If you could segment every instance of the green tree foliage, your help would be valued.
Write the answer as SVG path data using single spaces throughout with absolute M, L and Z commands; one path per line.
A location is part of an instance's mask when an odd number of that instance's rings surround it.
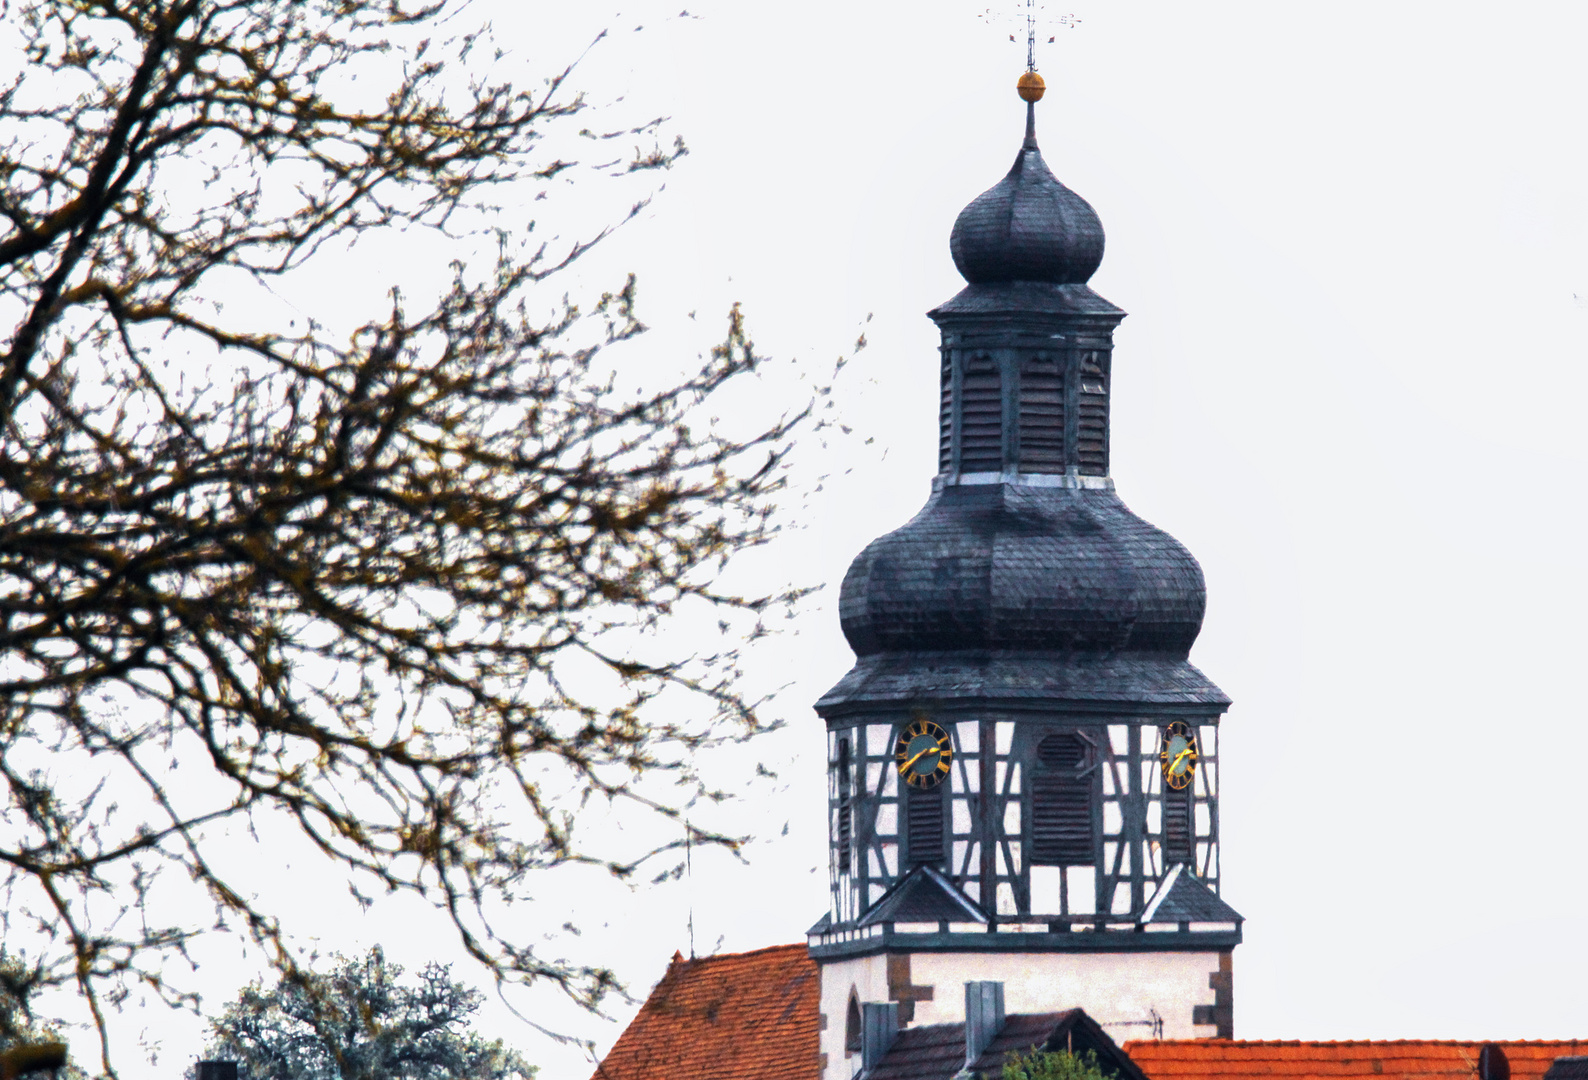
M 409 891 L 432 901 L 467 950 L 504 982 L 552 981 L 591 1008 L 614 984 L 606 969 L 546 954 L 541 934 L 494 914 L 548 869 L 586 863 L 626 877 L 647 857 L 576 830 L 573 810 L 592 798 L 660 817 L 676 839 L 651 848 L 738 842 L 690 802 L 711 795 L 691 765 L 698 748 L 768 726 L 735 685 L 736 647 L 795 594 L 756 595 L 716 587 L 725 559 L 767 541 L 801 403 L 751 429 L 724 430 L 712 417 L 741 412 L 761 368 L 735 312 L 726 342 L 659 389 L 619 392 L 608 349 L 640 336 L 632 280 L 585 311 L 543 290 L 605 232 L 557 245 L 503 220 L 582 166 L 546 148 L 588 144 L 593 179 L 667 166 L 684 148 L 654 143 L 654 124 L 605 135 L 575 130 L 585 106 L 562 71 L 530 91 L 494 77 L 490 39 L 463 29 L 475 9 L 436 0 L 9 0 L 0 46 L 19 40 L 23 65 L 0 89 L 0 779 L 3 942 L 37 974 L 30 987 L 72 986 L 103 1035 L 106 1009 L 134 987 L 192 1006 L 170 963 L 196 935 L 220 927 L 247 935 L 290 978 L 295 966 L 290 930 L 223 854 L 255 825 L 291 828 L 325 861 L 315 887 Z M 334 288 L 305 319 L 276 318 L 283 289 L 356 242 L 386 236 L 456 260 L 441 289 L 409 288 L 403 259 L 378 267 L 391 299 L 351 315 Z M 684 615 L 724 636 L 662 631 Z M 639 144 L 628 161 L 611 162 L 610 137 Z
M 1094 1052 L 1089 1050 L 1079 1054 L 1066 1051 L 1033 1050 L 1028 1054 L 1015 1056 L 1006 1061 L 1003 1071 L 1003 1080 L 1111 1080 L 1111 1074 L 1104 1073 Z
M 470 1016 L 479 1008 L 481 993 L 451 979 L 449 967 L 432 963 L 419 972 L 416 985 L 398 983 L 403 969 L 387 962 L 378 946 L 362 959 L 340 959 L 328 974 L 301 970 L 268 987 L 257 983 L 246 988 L 212 1025 L 212 1038 L 206 1053 L 211 1060 L 235 1060 L 246 1080 L 507 1080 L 533 1077 L 535 1069 L 499 1040 L 489 1041 L 468 1030 Z

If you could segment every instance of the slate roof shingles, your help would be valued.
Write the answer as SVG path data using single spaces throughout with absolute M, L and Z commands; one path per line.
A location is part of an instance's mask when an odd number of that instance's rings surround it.
M 1167 894 L 1152 911 L 1152 922 L 1240 922 L 1243 918 L 1203 883 L 1190 874 L 1182 873 L 1177 875 Z
M 1031 131 L 1007 175 L 964 208 L 957 217 L 950 239 L 951 256 L 962 276 L 970 283 L 1021 281 L 1064 283 L 1084 283 L 1095 273 L 1102 259 L 1105 242 L 1102 224 L 1091 204 L 1056 179 L 1043 159 Z
M 861 927 L 896 922 L 986 922 L 988 916 L 939 872 L 929 866 L 917 866 L 891 887 L 883 896 L 858 922 Z
M 1148 1080 L 1103 1030 L 1079 1008 L 1053 1013 L 1008 1015 L 1002 1029 L 994 1036 L 970 1068 L 977 1080 L 995 1080 L 1003 1074 L 1004 1065 L 1012 1055 L 1023 1054 L 1042 1046 L 1062 1047 L 1069 1045 L 1077 1052 L 1096 1052 L 1106 1071 L 1114 1072 L 1123 1080 Z M 904 1029 L 880 1062 L 864 1075 L 864 1080 L 952 1080 L 965 1066 L 965 1023 L 951 1023 Z
M 1549 1080 L 1588 1080 L 1588 1056 L 1567 1056 L 1556 1059 L 1546 1074 Z
M 822 716 L 843 708 L 886 702 L 914 702 L 926 695 L 938 700 L 976 700 L 982 703 L 1034 700 L 1077 700 L 1186 705 L 1228 706 L 1229 699 L 1188 661 L 1165 655 L 1084 655 L 1049 652 L 1004 650 L 996 652 L 889 652 L 859 658 L 853 668 L 816 705 Z
M 852 647 L 860 657 L 892 649 L 1045 648 L 1164 652 L 1184 659 L 1199 631 L 1205 607 L 1205 583 L 1197 561 L 1172 537 L 1132 514 L 1114 491 L 994 485 L 950 486 L 934 493 L 926 506 L 906 525 L 872 542 L 852 565 L 840 589 L 840 621 Z
M 949 1080 L 965 1065 L 965 1048 L 964 1023 L 910 1027 L 898 1033 L 893 1045 L 880 1063 L 866 1074 L 866 1080 Z

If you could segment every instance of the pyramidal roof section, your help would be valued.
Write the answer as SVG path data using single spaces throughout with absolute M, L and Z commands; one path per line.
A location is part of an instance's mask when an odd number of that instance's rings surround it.
M 985 911 L 962 892 L 944 875 L 933 867 L 918 866 L 892 886 L 857 924 L 862 927 L 886 923 L 913 922 L 987 922 L 990 918 Z
M 1202 923 L 1241 923 L 1244 918 L 1225 902 L 1181 862 L 1172 867 L 1147 905 L 1140 919 L 1142 924 L 1191 922 Z

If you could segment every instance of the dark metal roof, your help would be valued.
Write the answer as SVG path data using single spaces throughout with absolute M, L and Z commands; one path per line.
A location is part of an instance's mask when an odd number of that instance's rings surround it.
M 1192 873 L 1182 867 L 1170 872 L 1172 877 L 1149 902 L 1142 917 L 1142 922 L 1165 923 L 1195 922 L 1208 923 L 1240 923 L 1244 918 L 1227 904 L 1210 888 Z
M 900 1032 L 883 1060 L 863 1075 L 863 1080 L 949 1080 L 964 1066 L 965 1050 L 964 1023 L 907 1028 Z
M 821 962 L 908 951 L 913 954 L 944 953 L 1010 954 L 1067 953 L 1132 953 L 1208 952 L 1235 948 L 1241 944 L 1243 933 L 1239 923 L 1234 930 L 1168 930 L 1147 932 L 1103 929 L 1078 932 L 1069 929 L 1045 932 L 990 932 L 985 930 L 936 932 L 901 931 L 895 928 L 868 936 L 856 935 L 850 940 L 808 943 L 810 955 Z
M 949 246 L 956 266 L 968 282 L 1036 281 L 1060 283 L 1085 283 L 1100 265 L 1104 248 L 1104 232 L 1097 214 L 1085 200 L 1057 180 L 1046 165 L 1030 131 L 1008 175 L 962 210 L 954 225 Z
M 872 542 L 853 562 L 840 589 L 840 616 L 845 637 L 860 658 L 888 651 L 1001 649 L 1160 654 L 1184 659 L 1199 632 L 1205 607 L 1205 584 L 1199 564 L 1177 540 L 1134 515 L 1111 489 L 997 483 L 939 486 L 925 507 L 907 525 Z
M 991 315 L 1072 317 L 1077 316 L 1101 316 L 1115 323 L 1125 315 L 1124 311 L 1102 297 L 1085 284 L 1018 281 L 968 285 L 955 296 L 930 312 L 929 316 L 941 324 L 959 317 L 983 317 Z
M 1080 1008 L 1055 1013 L 1011 1015 L 971 1069 L 980 1078 L 1001 1078 L 1004 1063 L 1011 1055 L 1027 1053 L 1035 1048 L 1095 1053 L 1105 1075 L 1115 1075 L 1121 1080 L 1147 1080 L 1145 1075 L 1105 1032 Z M 883 1060 L 865 1074 L 863 1080 L 950 1080 L 965 1067 L 964 1023 L 905 1028 L 899 1034 Z
M 848 706 L 931 702 L 947 705 L 958 701 L 1014 705 L 1088 703 L 1162 707 L 1167 711 L 1186 706 L 1222 710 L 1229 705 L 1229 698 L 1198 669 L 1181 657 L 1157 654 L 1129 655 L 1048 651 L 974 651 L 889 652 L 859 658 L 853 668 L 816 703 L 817 710 L 825 716 Z
M 1201 567 L 1179 541 L 1129 511 L 1107 477 L 1109 341 L 1124 313 L 1084 284 L 1102 256 L 1102 228 L 1090 206 L 1052 177 L 1037 148 L 1028 110 L 1027 140 L 1008 176 L 961 212 L 951 243 L 969 286 L 930 314 L 944 332 L 945 388 L 941 475 L 926 506 L 908 524 L 872 542 L 852 563 L 840 591 L 840 620 L 858 663 L 816 706 L 828 719 L 880 705 L 976 705 L 1019 709 L 1202 715 L 1228 707 L 1228 698 L 1187 660 L 1206 609 Z M 976 453 L 967 457 L 967 408 L 975 404 Z M 967 389 L 973 363 L 981 383 Z
M 1568 1056 L 1555 1058 L 1544 1075 L 1543 1080 L 1588 1080 L 1588 1056 Z
M 887 890 L 881 898 L 857 923 L 862 927 L 893 922 L 988 922 L 988 915 L 958 889 L 940 872 L 928 866 L 917 866 Z

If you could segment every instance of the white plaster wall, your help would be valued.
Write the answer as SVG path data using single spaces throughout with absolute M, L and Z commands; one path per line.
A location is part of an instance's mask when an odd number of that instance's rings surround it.
M 1214 1004 L 1214 993 L 1208 978 L 1219 970 L 1219 952 L 986 953 L 910 953 L 911 985 L 934 987 L 933 1001 L 917 1000 L 911 1026 L 964 1021 L 964 982 L 982 980 L 1003 982 L 1006 1013 L 1034 1013 L 1081 1007 L 1119 1043 L 1134 1038 L 1151 1038 L 1151 1027 L 1118 1023 L 1149 1020 L 1154 1010 L 1163 1019 L 1165 1039 L 1214 1037 L 1214 1026 L 1191 1024 L 1193 1006 Z M 821 1080 L 849 1080 L 859 1068 L 859 1053 L 845 1059 L 844 1026 L 851 987 L 863 1003 L 888 1001 L 887 957 L 879 954 L 821 965 L 821 1009 L 825 1022 L 819 1037 L 827 1065 Z
M 819 1036 L 820 1052 L 825 1055 L 826 1067 L 822 1074 L 822 1080 L 849 1080 L 860 1068 L 860 1056 L 857 1050 L 847 1060 L 844 1048 L 845 1024 L 850 991 L 852 987 L 861 1002 L 886 1002 L 888 998 L 886 970 L 887 961 L 886 954 L 876 955 L 821 964 L 820 1010 L 824 1020 Z
M 964 1021 L 964 982 L 985 979 L 1004 983 L 1005 1013 L 1034 1013 L 1081 1007 L 1119 1043 L 1131 1038 L 1151 1038 L 1149 1026 L 1114 1026 L 1120 1021 L 1144 1021 L 1155 1011 L 1163 1018 L 1165 1039 L 1213 1037 L 1214 1026 L 1191 1024 L 1193 1005 L 1213 1005 L 1215 992 L 1209 984 L 1209 976 L 1219 970 L 1218 952 L 1101 952 L 1097 953 L 916 953 L 911 956 L 911 982 L 917 986 L 934 986 L 934 999 L 917 1002 L 914 1023 L 922 1025 Z

